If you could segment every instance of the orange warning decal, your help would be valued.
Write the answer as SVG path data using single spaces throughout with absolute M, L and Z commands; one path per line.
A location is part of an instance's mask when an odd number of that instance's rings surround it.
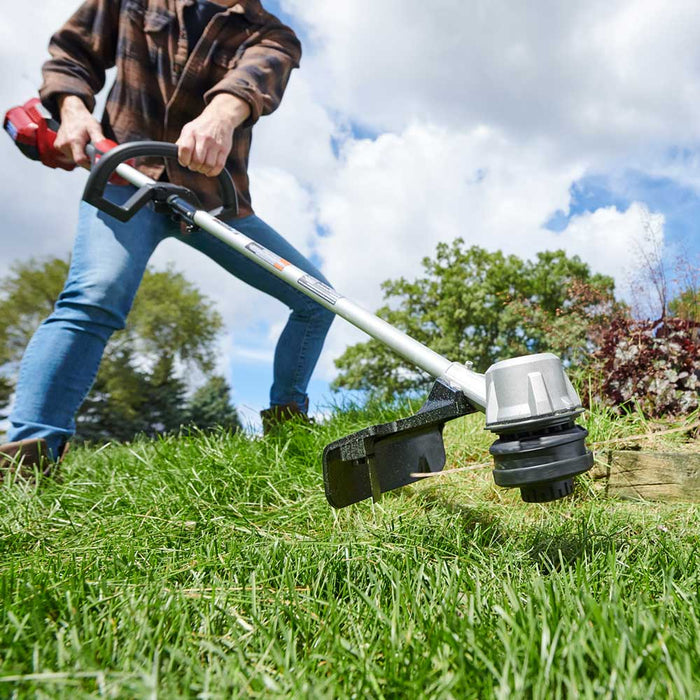
M 281 271 L 291 264 L 271 251 L 254 242 L 250 242 L 246 247 L 251 253 L 279 271 Z

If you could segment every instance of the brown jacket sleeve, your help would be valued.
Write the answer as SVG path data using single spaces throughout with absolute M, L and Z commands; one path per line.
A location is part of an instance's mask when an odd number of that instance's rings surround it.
M 94 109 L 95 102 L 94 95 L 103 87 L 105 80 L 105 70 L 114 66 L 118 31 L 120 4 L 119 0 L 87 0 L 51 38 L 48 48 L 52 58 L 45 63 L 42 69 L 44 81 L 40 91 L 41 102 L 57 117 L 57 99 L 59 95 L 70 94 L 79 96 L 90 110 Z
M 207 105 L 218 93 L 229 93 L 246 101 L 251 108 L 251 115 L 242 126 L 250 127 L 263 115 L 271 114 L 280 104 L 292 70 L 299 67 L 302 52 L 299 40 L 291 29 L 281 24 L 262 29 L 244 49 L 221 80 L 204 94 Z

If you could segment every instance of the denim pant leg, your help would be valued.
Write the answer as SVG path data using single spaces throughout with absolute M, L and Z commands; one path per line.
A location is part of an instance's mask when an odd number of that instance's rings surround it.
M 82 202 L 68 278 L 52 314 L 36 331 L 26 350 L 21 363 L 14 406 L 10 418 L 11 427 L 8 436 L 11 441 L 43 437 L 55 458 L 63 443 L 75 432 L 75 415 L 94 381 L 106 343 L 113 332 L 123 328 L 149 258 L 157 245 L 167 234 L 167 218 L 144 209 L 128 222 L 122 223 Z M 107 197 L 122 204 L 134 190 L 129 187 L 108 186 Z
M 334 314 L 274 275 L 206 232 L 200 230 L 179 238 L 205 254 L 242 281 L 276 298 L 290 308 L 291 313 L 278 341 L 274 355 L 273 382 L 270 394 L 271 406 L 293 403 L 304 409 L 307 403 L 307 387 L 321 352 L 327 333 L 334 318 Z M 298 251 L 286 240 L 257 216 L 253 215 L 231 221 L 229 225 L 311 275 L 328 284 L 324 276 Z

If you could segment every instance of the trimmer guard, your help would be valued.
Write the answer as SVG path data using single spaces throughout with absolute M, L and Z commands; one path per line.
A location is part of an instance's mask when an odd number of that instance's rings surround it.
M 462 392 L 454 389 L 441 380 L 437 379 L 425 403 L 415 415 L 392 422 L 372 426 L 327 445 L 323 454 L 324 483 L 327 500 L 334 508 L 342 508 L 371 497 L 376 501 L 384 493 L 421 480 L 413 474 L 439 472 L 444 468 L 446 458 L 442 435 L 444 426 L 447 421 L 472 413 L 477 410 Z

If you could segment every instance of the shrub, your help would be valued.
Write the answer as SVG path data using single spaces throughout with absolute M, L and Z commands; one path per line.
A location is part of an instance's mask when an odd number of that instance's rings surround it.
M 700 407 L 700 347 L 697 324 L 677 318 L 667 318 L 655 321 L 633 319 L 625 315 L 613 315 L 602 330 L 598 347 L 591 356 L 590 372 L 592 387 L 590 400 L 604 403 L 620 409 L 636 404 L 651 418 L 671 414 L 678 415 L 688 413 Z

